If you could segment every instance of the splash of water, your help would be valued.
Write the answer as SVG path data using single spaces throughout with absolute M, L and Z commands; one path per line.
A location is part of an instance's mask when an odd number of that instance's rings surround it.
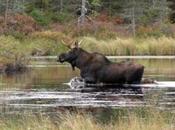
M 101 83 L 93 84 L 87 84 L 83 81 L 85 80 L 79 77 L 75 77 L 71 79 L 68 83 L 63 83 L 66 85 L 70 86 L 71 89 L 81 89 L 87 87 L 85 86 L 92 87 L 97 87 L 110 86 L 108 87 L 112 86 L 110 87 L 115 86 L 113 87 L 117 86 L 121 86 L 121 84 L 113 83 L 115 84 L 105 84 Z M 123 84 L 122 87 L 130 87 L 135 88 L 133 87 L 138 88 L 138 87 L 145 88 L 175 88 L 175 81 L 156 81 L 152 83 L 133 84 Z

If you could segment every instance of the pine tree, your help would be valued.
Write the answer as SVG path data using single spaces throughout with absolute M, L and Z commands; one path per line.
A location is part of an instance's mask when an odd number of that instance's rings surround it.
M 173 0 L 167 0 L 171 3 L 169 3 L 169 8 L 171 9 L 170 14 L 170 21 L 173 23 L 175 23 L 175 1 Z

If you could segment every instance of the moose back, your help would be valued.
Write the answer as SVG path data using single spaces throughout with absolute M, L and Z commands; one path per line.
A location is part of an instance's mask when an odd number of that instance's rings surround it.
M 126 84 L 140 83 L 143 75 L 144 70 L 144 66 L 139 64 L 128 62 L 126 62 L 114 63 L 110 61 L 103 55 L 99 53 L 90 53 L 77 46 L 76 46 L 66 53 L 63 53 L 59 55 L 57 61 L 62 62 L 60 63 L 66 62 L 70 63 L 72 67 L 73 71 L 76 66 L 79 70 L 80 68 L 80 73 L 81 77 L 85 80 L 86 83 L 117 83 L 121 84 L 128 83 Z

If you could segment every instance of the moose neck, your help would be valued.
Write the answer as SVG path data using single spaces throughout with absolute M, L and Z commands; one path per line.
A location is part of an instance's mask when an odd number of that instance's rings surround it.
M 76 67 L 80 69 L 84 67 L 88 64 L 88 62 L 91 58 L 91 54 L 88 52 L 82 49 L 81 48 L 78 58 L 76 60 Z

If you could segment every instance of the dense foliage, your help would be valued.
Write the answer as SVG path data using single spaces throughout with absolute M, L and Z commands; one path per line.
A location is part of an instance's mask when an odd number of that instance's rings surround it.
M 84 30 L 93 30 L 90 27 L 95 29 L 94 34 L 102 29 L 98 26 L 101 22 L 105 27 L 105 24 L 114 31 L 118 33 L 124 32 L 124 34 L 131 34 L 135 36 L 137 35 L 141 36 L 143 32 L 143 36 L 160 36 L 162 32 L 166 34 L 171 35 L 171 29 L 168 24 L 175 22 L 174 9 L 175 11 L 174 5 L 174 1 L 170 0 L 86 0 L 86 9 L 88 17 L 88 21 L 90 25 L 84 23 L 82 28 L 87 28 Z M 18 14 L 26 15 L 33 18 L 38 25 L 48 29 L 53 23 L 55 23 L 67 26 L 67 22 L 73 24 L 78 23 L 78 18 L 81 14 L 82 0 L 48 0 L 30 0 L 32 1 L 24 0 L 0 0 L 0 10 L 1 14 L 0 21 L 0 34 L 9 30 L 9 22 L 12 18 L 10 17 Z M 84 32 L 77 35 L 84 35 Z M 36 30 L 36 28 L 31 28 L 31 30 Z M 15 24 L 14 23 L 14 19 L 11 23 Z M 5 28 L 5 31 L 2 29 Z M 16 22 L 20 21 L 15 21 Z
M 87 9 L 97 13 L 107 12 L 109 16 L 117 16 L 123 19 L 128 22 L 132 20 L 133 19 L 133 15 L 135 15 L 136 21 L 141 19 L 141 21 L 137 21 L 140 23 L 148 21 L 162 20 L 167 16 L 174 21 L 174 1 L 172 0 L 90 0 L 86 2 L 86 7 Z M 24 12 L 34 17 L 40 23 L 45 25 L 54 20 L 63 20 L 65 17 L 65 15 L 63 16 L 64 18 L 60 18 L 60 16 L 56 17 L 62 13 L 66 14 L 65 13 L 69 14 L 68 17 L 70 17 L 70 15 L 76 15 L 76 11 L 81 7 L 81 0 L 73 0 L 75 1 L 69 0 L 30 0 L 32 1 L 24 0 L 0 0 L 0 8 L 2 15 L 6 10 L 7 8 L 10 13 L 18 12 L 19 13 Z M 172 10 L 168 11 L 168 8 Z

